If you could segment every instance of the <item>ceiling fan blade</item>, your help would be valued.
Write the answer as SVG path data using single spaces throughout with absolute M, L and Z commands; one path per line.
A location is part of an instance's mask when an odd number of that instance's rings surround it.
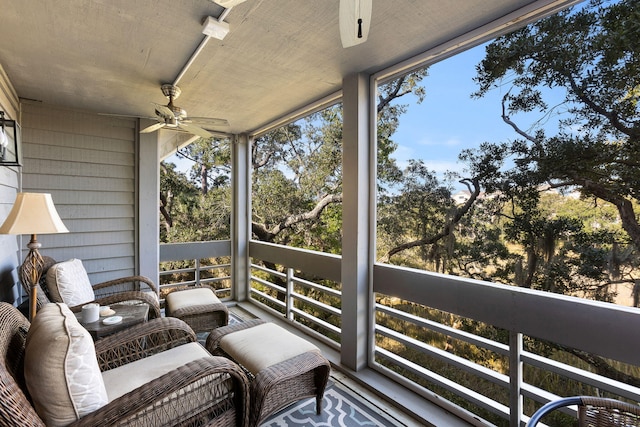
M 157 116 L 152 117 L 136 115 L 121 114 L 111 113 L 103 113 L 99 112 L 96 114 L 103 116 L 111 117 L 124 118 L 130 118 L 145 119 L 158 120 Z
M 178 128 L 182 129 L 195 135 L 205 138 L 210 138 L 214 135 L 210 133 L 204 129 L 192 124 L 189 124 L 181 122 L 178 124 Z
M 150 133 L 155 131 L 165 126 L 165 123 L 156 123 L 141 130 L 140 133 Z
M 366 41 L 368 37 L 371 19 L 372 7 L 372 0 L 340 0 L 339 21 L 340 32 L 342 44 L 344 48 L 354 46 L 362 43 Z
M 180 122 L 185 123 L 192 123 L 200 125 L 204 127 L 212 127 L 229 126 L 229 122 L 225 119 L 216 118 L 202 117 L 187 117 Z
M 174 112 L 169 108 L 166 106 L 161 104 L 153 103 L 155 107 L 156 111 L 156 115 L 157 114 L 164 119 L 169 118 L 174 118 L 175 116 Z

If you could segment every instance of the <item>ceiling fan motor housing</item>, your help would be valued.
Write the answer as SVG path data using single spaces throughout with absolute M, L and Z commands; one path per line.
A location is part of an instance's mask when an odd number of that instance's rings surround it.
M 163 93 L 166 97 L 172 99 L 170 98 L 176 99 L 180 96 L 181 92 L 181 89 L 177 86 L 170 84 L 164 84 L 160 87 Z
M 170 102 L 167 106 L 173 113 L 175 117 L 175 118 L 180 119 L 186 118 L 187 114 L 186 110 L 185 110 L 180 107 L 176 106 L 172 103 Z

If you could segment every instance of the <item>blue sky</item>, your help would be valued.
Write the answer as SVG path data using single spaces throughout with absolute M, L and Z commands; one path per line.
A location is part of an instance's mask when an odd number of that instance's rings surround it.
M 463 166 L 457 162 L 457 156 L 465 148 L 477 147 L 482 141 L 503 142 L 520 137 L 501 118 L 501 100 L 508 87 L 497 88 L 489 92 L 481 99 L 472 99 L 470 95 L 477 90 L 477 85 L 472 81 L 476 74 L 475 66 L 485 57 L 484 44 L 430 66 L 428 75 L 422 82 L 426 90 L 426 96 L 422 104 L 416 104 L 416 97 L 404 97 L 400 99 L 400 104 L 410 104 L 407 112 L 401 116 L 399 128 L 392 138 L 399 146 L 393 155 L 399 167 L 404 168 L 409 159 L 422 159 L 428 168 L 436 172 L 439 176 L 446 171 L 461 171 Z M 188 169 L 192 162 L 172 156 L 168 160 L 177 164 L 180 170 Z M 522 121 L 520 116 L 514 120 L 525 129 L 530 123 Z
M 399 146 L 394 156 L 402 169 L 409 159 L 422 159 L 428 167 L 438 173 L 448 170 L 460 170 L 461 165 L 457 163 L 457 155 L 465 148 L 476 147 L 484 141 L 499 142 L 515 137 L 514 131 L 501 120 L 501 100 L 505 90 L 498 89 L 491 91 L 482 99 L 473 99 L 469 96 L 478 89 L 472 79 L 476 76 L 475 66 L 484 58 L 484 47 L 480 46 L 430 66 L 428 75 L 422 82 L 426 89 L 426 96 L 422 104 L 415 104 L 415 98 L 411 100 L 409 110 L 400 118 L 400 125 L 393 139 Z M 400 99 L 401 104 L 409 103 L 406 99 Z
M 402 98 L 398 101 L 402 104 L 410 104 L 407 111 L 400 119 L 400 126 L 392 138 L 399 146 L 393 156 L 396 160 L 399 167 L 404 168 L 410 159 L 422 159 L 427 167 L 439 176 L 446 171 L 462 171 L 464 165 L 457 162 L 458 155 L 463 149 L 477 147 L 484 141 L 499 143 L 523 138 L 501 119 L 502 108 L 501 103 L 504 94 L 511 88 L 508 84 L 493 89 L 479 99 L 470 97 L 478 88 L 473 79 L 476 75 L 476 65 L 485 57 L 485 44 L 429 66 L 429 75 L 421 82 L 426 90 L 426 96 L 422 104 L 417 104 L 415 99 Z M 510 118 L 521 128 L 526 131 L 541 117 L 540 113 L 533 112 L 527 114 L 521 113 Z M 564 98 L 565 90 L 542 88 L 544 99 L 552 105 L 560 103 Z M 552 116 L 543 127 L 552 132 L 557 132 L 557 116 Z

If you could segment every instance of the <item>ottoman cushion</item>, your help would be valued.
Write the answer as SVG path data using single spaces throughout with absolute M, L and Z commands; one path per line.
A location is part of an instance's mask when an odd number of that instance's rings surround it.
M 199 305 L 219 303 L 221 302 L 214 292 L 207 288 L 195 288 L 182 291 L 177 291 L 169 293 L 166 298 L 166 302 L 170 307 L 171 311 L 175 312 L 181 309 Z
M 272 323 L 265 323 L 247 329 L 229 334 L 222 338 L 219 345 L 226 353 L 239 362 L 254 375 L 268 367 L 309 351 L 320 351 L 316 346 L 305 340 Z

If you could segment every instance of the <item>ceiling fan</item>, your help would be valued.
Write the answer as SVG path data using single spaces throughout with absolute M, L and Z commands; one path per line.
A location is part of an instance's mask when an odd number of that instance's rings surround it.
M 162 92 L 169 100 L 167 105 L 154 103 L 155 107 L 155 119 L 159 122 L 141 130 L 140 133 L 148 133 L 156 131 L 163 128 L 169 130 L 184 131 L 206 139 L 215 136 L 204 128 L 227 126 L 229 125 L 228 121 L 224 119 L 200 117 L 188 117 L 185 110 L 173 104 L 174 99 L 177 99 L 182 92 L 178 86 L 171 84 L 163 84 L 161 87 Z
M 342 44 L 344 48 L 354 46 L 362 43 L 367 40 L 370 26 L 372 9 L 372 0 L 340 0 L 339 21 L 339 25 Z

